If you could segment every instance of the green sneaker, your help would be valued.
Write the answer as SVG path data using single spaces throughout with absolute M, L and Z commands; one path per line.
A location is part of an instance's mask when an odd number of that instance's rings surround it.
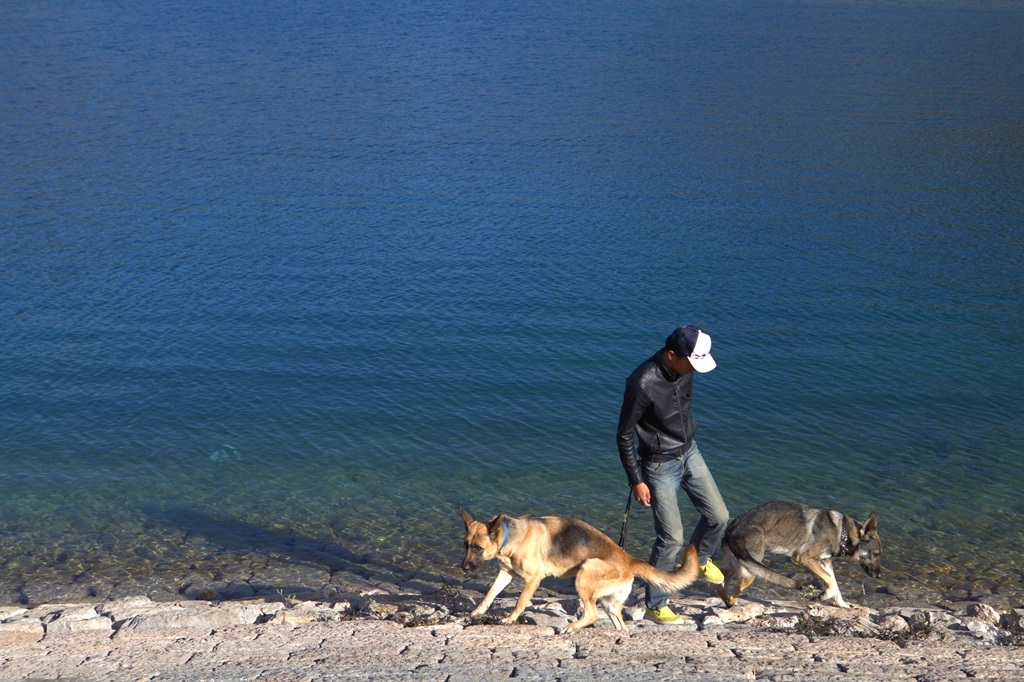
M 700 567 L 700 571 L 706 580 L 713 584 L 720 585 L 724 583 L 724 576 L 718 567 L 709 559 Z
M 646 617 L 659 623 L 676 623 L 683 620 L 683 617 L 675 614 L 670 607 L 664 606 L 658 609 L 654 609 L 646 608 L 645 613 Z

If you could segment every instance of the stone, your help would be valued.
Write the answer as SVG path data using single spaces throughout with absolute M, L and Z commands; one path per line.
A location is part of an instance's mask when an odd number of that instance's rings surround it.
M 441 585 L 437 583 L 430 583 L 417 579 L 413 579 L 399 584 L 398 587 L 401 593 L 413 595 L 432 594 L 436 592 L 440 589 Z
M 1003 614 L 1000 618 L 999 625 L 1011 633 L 1016 634 L 1024 634 L 1024 609 L 1016 609 L 1011 613 Z
M 56 619 L 65 611 L 78 609 L 82 608 L 82 604 L 74 603 L 74 604 L 52 603 L 54 604 L 45 604 L 26 610 L 17 617 L 20 621 L 21 619 L 32 620 L 38 620 L 44 624 Z
M 381 620 L 390 619 L 398 613 L 399 607 L 397 604 L 368 601 L 360 611 L 368 612 L 371 617 Z
M 310 603 L 302 603 L 295 606 L 278 609 L 270 621 L 275 624 L 292 625 L 320 621 L 334 621 L 342 618 L 338 612 L 328 607 Z
M 97 606 L 97 611 L 102 615 L 110 617 L 115 624 L 125 620 L 142 612 L 153 608 L 157 606 L 149 597 L 143 596 L 137 596 L 118 599 Z
M 197 580 L 188 584 L 188 585 L 179 591 L 180 596 L 186 599 L 211 601 L 216 599 L 220 590 L 226 587 L 224 583 L 206 580 L 200 581 Z
M 556 631 L 561 631 L 571 622 L 576 620 L 576 616 L 571 618 L 559 602 L 552 602 L 539 608 L 531 607 L 527 608 L 522 617 L 522 621 L 529 624 L 544 627 L 551 628 Z
M 65 635 L 74 633 L 100 631 L 111 633 L 113 629 L 113 624 L 110 618 L 97 615 L 90 618 L 70 618 L 60 617 L 45 626 L 46 638 Z
M 843 608 L 830 605 L 823 602 L 812 602 L 805 607 L 805 613 L 811 616 L 828 619 L 832 619 L 845 620 L 857 617 L 868 617 L 870 614 L 870 609 L 852 604 L 850 608 Z
M 855 618 L 847 621 L 842 621 L 843 625 L 840 629 L 842 633 L 862 637 L 871 637 L 876 636 L 881 633 L 881 628 L 868 617 L 859 616 Z
M 29 610 L 23 607 L 11 606 L 0 606 L 0 623 L 7 621 L 7 620 L 15 618 Z
M 756 625 L 772 630 L 793 630 L 800 624 L 800 615 L 796 614 L 782 615 L 773 614 L 764 616 L 756 620 Z
M 914 631 L 929 629 L 948 622 L 953 619 L 953 616 L 944 610 L 934 609 L 915 609 L 917 610 L 901 611 L 900 615 L 904 617 Z
M 21 589 L 30 604 L 39 604 L 59 602 L 82 602 L 92 599 L 92 592 L 89 586 L 78 584 L 48 584 L 44 583 L 26 585 Z
M 1002 633 L 998 627 L 990 623 L 979 620 L 970 620 L 965 623 L 965 628 L 977 638 L 987 643 L 993 644 L 997 642 Z
M 897 614 L 890 614 L 881 617 L 876 624 L 885 632 L 896 634 L 901 634 L 910 632 L 910 624 L 901 616 Z
M 288 599 L 292 595 L 311 593 L 321 590 L 323 586 L 331 583 L 331 574 L 326 570 L 310 566 L 296 565 L 274 565 L 255 571 L 253 577 L 248 580 L 249 585 L 259 594 L 277 594 Z
M 437 607 L 423 604 L 400 610 L 391 617 L 391 619 L 410 627 L 418 627 L 434 625 L 447 621 L 449 615 L 447 610 L 442 606 Z
M 254 588 L 246 582 L 232 582 L 218 590 L 216 596 L 217 600 L 229 600 L 250 599 L 256 596 L 256 592 Z
M 257 606 L 264 613 L 264 621 L 269 621 L 271 617 L 275 615 L 279 611 L 288 607 L 282 602 L 250 602 Z M 257 622 L 261 622 L 259 619 Z
M 120 581 L 111 588 L 108 597 L 115 600 L 138 595 L 145 595 L 154 601 L 165 602 L 173 602 L 180 599 L 180 595 L 169 587 L 165 578 L 157 576 L 146 578 L 134 578 Z
M 978 602 L 971 605 L 965 610 L 968 617 L 977 619 L 990 624 L 995 625 L 1000 622 L 1000 614 L 991 606 L 987 604 Z
M 728 623 L 743 622 L 764 615 L 769 608 L 762 603 L 754 602 L 748 602 L 729 608 L 720 608 L 716 607 L 711 609 L 711 613 L 719 618 L 722 623 Z
M 162 609 L 156 609 L 133 616 L 120 624 L 118 632 L 128 631 L 178 628 L 212 630 L 233 625 L 252 624 L 262 619 L 265 614 L 257 605 L 234 603 L 217 605 L 205 605 L 205 608 L 176 605 Z
M 369 559 L 369 554 L 363 553 L 361 554 L 353 552 L 343 546 L 336 543 L 328 543 L 319 548 L 321 551 L 337 559 L 356 564 L 365 564 Z
M 19 587 L 8 583 L 0 582 L 0 603 L 8 605 L 27 605 L 29 601 Z
M 20 643 L 33 643 L 41 641 L 45 634 L 44 625 L 38 620 L 17 620 L 10 622 L 0 623 L 0 645 L 8 645 Z

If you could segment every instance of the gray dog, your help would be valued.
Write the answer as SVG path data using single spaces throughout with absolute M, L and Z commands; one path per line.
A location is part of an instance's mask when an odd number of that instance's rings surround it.
M 758 577 L 786 587 L 797 587 L 796 581 L 778 573 L 761 563 L 766 553 L 789 555 L 794 562 L 806 568 L 823 581 L 826 587 L 821 600 L 834 600 L 837 607 L 850 608 L 841 595 L 832 567 L 832 558 L 846 556 L 854 558 L 868 575 L 877 578 L 881 576 L 881 544 L 877 529 L 877 516 L 873 511 L 863 524 L 852 517 L 836 511 L 788 501 L 770 501 L 746 512 L 731 522 L 722 541 L 724 582 L 716 591 L 728 607 L 734 606 L 738 596 Z M 729 587 L 735 577 L 735 588 L 730 592 Z

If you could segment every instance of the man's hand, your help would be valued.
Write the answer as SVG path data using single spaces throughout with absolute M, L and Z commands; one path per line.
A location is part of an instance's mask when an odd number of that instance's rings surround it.
M 642 482 L 633 486 L 633 490 L 634 498 L 637 502 L 646 507 L 651 507 L 651 496 L 650 491 L 646 483 Z

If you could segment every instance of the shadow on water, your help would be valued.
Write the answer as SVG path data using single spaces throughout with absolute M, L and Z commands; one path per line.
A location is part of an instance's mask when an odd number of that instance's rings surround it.
M 353 565 L 366 565 L 369 561 L 369 555 L 355 553 L 334 541 L 306 536 L 287 528 L 273 528 L 256 525 L 227 516 L 214 514 L 187 507 L 175 507 L 165 508 L 147 504 L 144 510 L 146 517 L 153 523 L 174 527 L 186 533 L 186 540 L 195 536 L 203 538 L 206 542 L 227 552 L 249 552 L 279 556 L 282 561 L 302 565 L 325 567 L 332 572 L 351 569 Z
M 213 576 L 205 588 L 201 585 L 190 591 L 185 586 L 181 594 L 194 598 L 232 598 L 278 594 L 323 595 L 331 584 L 337 582 L 342 589 L 353 582 L 370 581 L 386 582 L 388 577 L 402 578 L 395 573 L 396 567 L 373 560 L 369 554 L 354 552 L 332 539 L 312 537 L 287 528 L 267 527 L 186 506 L 164 507 L 150 503 L 143 510 L 150 525 L 183 534 L 182 544 L 199 546 L 204 550 L 192 569 L 203 571 Z M 243 583 L 252 589 L 252 593 L 238 587 Z
M 286 528 L 269 528 L 230 517 L 185 506 L 166 507 L 150 504 L 143 510 L 150 524 L 184 534 L 182 541 L 186 544 L 199 543 L 205 551 L 199 565 L 191 567 L 219 576 L 211 582 L 183 586 L 179 591 L 184 598 L 225 600 L 256 597 L 277 598 L 283 596 L 330 601 L 340 598 L 350 599 L 353 593 L 382 588 L 384 593 L 409 592 L 427 594 L 465 586 L 486 592 L 497 569 L 496 565 L 477 573 L 455 575 L 457 566 L 444 567 L 424 561 L 419 568 L 401 566 L 369 553 L 356 553 L 331 539 L 311 537 Z M 237 561 L 250 566 L 253 555 L 266 559 L 266 569 L 255 568 L 241 591 L 239 582 L 232 583 L 228 576 L 233 572 L 236 576 L 245 571 L 227 568 Z M 574 578 L 549 578 L 539 593 L 571 594 L 575 592 Z M 385 601 L 396 594 L 377 594 L 373 599 Z

